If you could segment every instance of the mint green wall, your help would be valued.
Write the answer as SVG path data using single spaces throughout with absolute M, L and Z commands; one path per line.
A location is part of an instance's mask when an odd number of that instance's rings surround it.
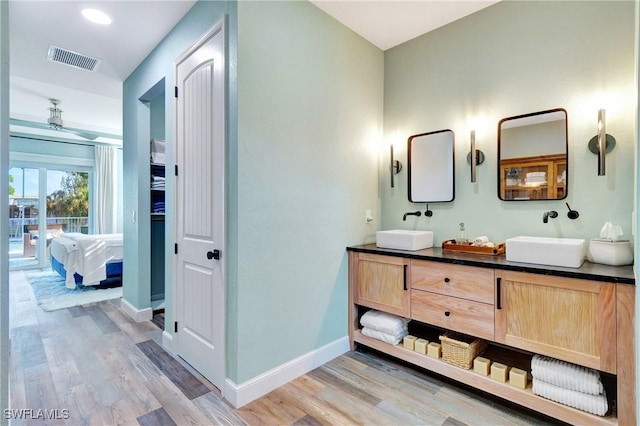
M 195 4 L 192 8 L 162 41 L 123 83 L 123 121 L 124 179 L 126 183 L 124 191 L 124 243 L 123 298 L 137 309 L 149 308 L 151 303 L 150 272 L 149 252 L 150 248 L 149 142 L 152 135 L 156 135 L 158 121 L 155 112 L 163 108 L 150 108 L 150 102 L 160 93 L 172 94 L 174 85 L 174 61 L 204 34 L 221 20 L 226 18 L 228 38 L 228 61 L 235 65 L 236 39 L 236 3 L 223 1 L 203 1 Z M 165 263 L 166 288 L 171 289 L 173 272 L 173 212 L 171 204 L 174 192 L 173 181 L 168 179 L 166 190 L 167 201 Z M 174 97 L 164 95 L 164 132 L 167 154 L 166 162 L 171 168 L 174 162 L 173 154 L 174 122 Z M 235 147 L 236 119 L 235 109 L 230 108 L 227 116 L 229 129 L 228 144 Z M 230 103 L 235 104 L 235 67 L 229 67 L 228 82 Z M 166 325 L 173 323 L 171 292 L 165 291 Z M 164 88 L 157 86 L 164 83 Z
M 452 203 L 430 204 L 434 216 L 402 219 L 403 212 L 425 208 L 407 201 L 406 172 L 401 172 L 395 188 L 389 188 L 386 161 L 381 166 L 382 229 L 433 229 L 437 243 L 454 236 L 459 222 L 464 222 L 469 236 L 486 235 L 496 242 L 518 235 L 596 238 L 605 220 L 622 225 L 625 238 L 631 238 L 634 187 L 635 101 L 634 2 L 588 1 L 503 1 L 490 7 L 385 52 L 385 76 L 384 127 L 386 140 L 400 140 L 401 148 L 395 149 L 402 162 L 406 162 L 406 138 L 412 134 L 449 128 L 455 132 L 456 197 Z M 569 197 L 563 201 L 503 202 L 497 198 L 497 123 L 502 118 L 557 107 L 566 108 L 568 115 L 569 152 Z M 617 147 L 607 158 L 607 177 L 596 177 L 596 156 L 588 151 L 587 143 L 596 132 L 597 111 L 604 107 L 607 111 L 607 132 L 617 137 Z M 478 169 L 478 183 L 472 185 L 466 156 L 469 151 L 469 131 L 476 128 L 477 147 L 485 153 L 487 159 Z M 559 217 L 543 225 L 542 214 L 549 210 L 558 210 Z M 578 220 L 568 220 L 566 202 L 581 213 Z
M 378 143 L 382 128 L 383 76 L 383 53 L 308 2 L 294 1 L 240 1 L 238 5 L 238 126 L 237 286 L 229 283 L 231 312 L 236 315 L 230 337 L 237 340 L 229 346 L 228 378 L 240 383 L 345 336 L 347 332 L 347 267 L 346 246 L 360 243 L 375 230 L 375 225 L 364 225 L 365 209 L 371 209 L 377 218 Z

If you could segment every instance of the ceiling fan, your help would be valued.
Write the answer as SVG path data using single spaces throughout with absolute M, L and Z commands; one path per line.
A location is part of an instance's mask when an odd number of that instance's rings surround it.
M 38 128 L 48 130 L 52 129 L 69 133 L 76 135 L 88 140 L 93 140 L 97 139 L 99 135 L 85 130 L 65 127 L 62 118 L 62 111 L 59 107 L 61 101 L 53 98 L 48 98 L 52 105 L 49 109 L 50 115 L 46 123 L 47 124 L 11 118 L 10 123 L 15 125 L 34 128 Z

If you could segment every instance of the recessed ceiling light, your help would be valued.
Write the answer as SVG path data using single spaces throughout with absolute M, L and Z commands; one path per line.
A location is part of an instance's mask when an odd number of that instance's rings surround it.
M 82 15 L 88 20 L 97 24 L 104 25 L 109 25 L 112 21 L 110 17 L 105 13 L 99 10 L 90 8 L 86 8 L 81 11 Z

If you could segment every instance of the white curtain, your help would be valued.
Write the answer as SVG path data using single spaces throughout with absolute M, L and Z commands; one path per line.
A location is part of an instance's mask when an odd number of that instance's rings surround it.
M 94 200 L 94 232 L 100 234 L 117 233 L 117 184 L 116 161 L 116 148 L 112 147 L 95 145 L 95 155 L 96 171 Z

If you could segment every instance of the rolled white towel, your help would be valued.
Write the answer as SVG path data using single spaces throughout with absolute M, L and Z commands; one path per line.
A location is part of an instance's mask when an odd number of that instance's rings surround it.
M 397 336 L 407 331 L 407 327 L 410 320 L 409 319 L 386 313 L 374 310 L 370 310 L 361 317 L 360 322 L 363 327 L 366 327 L 392 335 Z
M 363 327 L 361 331 L 363 335 L 388 343 L 392 345 L 397 345 L 408 333 L 406 330 L 397 335 L 390 334 L 367 327 Z
M 600 379 L 600 373 L 596 370 L 591 369 L 549 357 L 538 355 L 533 356 L 531 363 L 531 373 L 533 377 L 548 383 L 564 388 L 594 395 L 599 395 L 605 390 Z
M 489 242 L 489 238 L 486 236 L 478 236 L 480 237 L 475 237 L 473 240 L 473 245 L 481 247 Z
M 535 394 L 559 403 L 593 414 L 600 416 L 604 416 L 608 410 L 608 403 L 605 392 L 599 395 L 588 394 L 564 388 L 539 380 L 534 377 L 532 383 L 532 392 Z

